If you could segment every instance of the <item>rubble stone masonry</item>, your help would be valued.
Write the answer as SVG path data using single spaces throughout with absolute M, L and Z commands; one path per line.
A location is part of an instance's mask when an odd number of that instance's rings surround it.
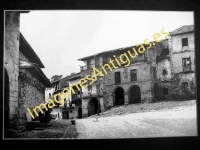
M 36 106 L 40 105 L 42 103 L 46 103 L 44 102 L 45 98 L 45 94 L 44 92 L 45 88 L 38 80 L 38 79 L 33 76 L 29 71 L 25 70 L 20 70 L 19 83 L 19 108 L 20 124 L 22 124 L 26 122 L 27 120 L 27 115 L 29 115 L 27 111 L 27 108 L 30 108 L 31 110 Z

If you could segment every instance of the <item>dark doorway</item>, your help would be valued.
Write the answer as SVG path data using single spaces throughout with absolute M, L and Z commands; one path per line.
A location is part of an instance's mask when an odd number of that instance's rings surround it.
M 154 85 L 154 101 L 158 101 L 159 97 L 158 99 L 159 91 L 158 86 L 156 82 Z
M 88 106 L 88 113 L 89 111 L 88 116 L 92 115 L 97 114 L 98 110 L 98 99 L 97 98 L 93 98 L 89 101 Z
M 4 69 L 4 119 L 5 123 L 4 125 L 5 129 L 9 129 L 9 110 L 10 112 L 9 103 L 9 91 L 10 93 L 9 84 L 9 77 L 6 69 Z
M 68 111 L 64 111 L 63 114 L 63 119 L 69 119 L 69 112 Z
M 139 86 L 135 85 L 134 85 L 130 87 L 129 92 L 129 102 L 130 104 L 141 103 L 141 94 Z
M 115 92 L 115 101 L 114 105 L 116 106 L 119 105 L 124 105 L 124 92 L 123 88 L 119 87 L 118 87 Z
M 79 108 L 78 111 L 78 118 L 82 118 L 82 108 Z

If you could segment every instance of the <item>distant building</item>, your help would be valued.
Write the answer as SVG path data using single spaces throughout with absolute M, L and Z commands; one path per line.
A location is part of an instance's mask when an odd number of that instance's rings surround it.
M 75 106 L 76 107 L 72 110 L 71 111 L 72 115 L 70 115 L 71 117 L 69 118 L 82 118 L 82 109 L 85 109 L 82 106 L 82 100 L 83 92 L 81 86 L 79 84 L 80 78 L 81 80 L 81 76 L 80 72 L 78 73 L 74 73 L 72 74 L 68 77 L 69 81 L 69 86 L 71 86 L 77 84 L 79 88 L 78 90 L 76 86 L 73 86 L 74 94 L 73 92 L 70 98 L 70 102 L 72 106 L 73 103 Z
M 20 118 L 21 118 L 25 121 L 31 121 L 32 119 L 29 114 L 27 110 L 28 107 L 31 110 L 42 103 L 45 103 L 45 91 L 46 87 L 51 87 L 52 85 L 48 78 L 46 76 L 40 68 L 44 68 L 44 65 L 23 36 L 21 33 L 20 35 L 19 57 L 19 75 L 18 79 L 19 95 L 18 95 L 19 100 L 18 105 L 19 103 L 19 112 Z M 38 118 L 37 116 L 34 117 Z

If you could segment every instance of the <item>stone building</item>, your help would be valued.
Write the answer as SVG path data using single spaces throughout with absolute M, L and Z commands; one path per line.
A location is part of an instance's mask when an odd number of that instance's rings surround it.
M 60 75 L 56 75 L 52 77 L 51 78 L 51 82 L 53 86 L 53 88 L 48 90 L 47 88 L 45 92 L 47 93 L 46 95 L 53 100 L 54 100 L 54 95 L 58 93 L 60 91 L 61 87 L 61 83 L 60 81 L 62 77 L 62 75 L 58 76 Z M 53 114 L 57 117 L 54 119 L 62 119 L 62 107 L 61 107 L 58 105 L 56 105 L 53 109 L 51 113 L 52 114 Z M 58 96 L 57 99 L 59 99 Z M 48 95 L 49 93 L 49 97 Z
M 53 101 L 55 96 L 57 100 L 60 101 L 60 97 L 55 95 L 60 93 L 62 96 L 62 92 L 64 88 L 68 88 L 70 86 L 69 77 L 71 76 L 66 76 L 62 78 L 62 75 L 58 76 L 59 75 L 56 75 L 51 78 L 51 82 L 53 86 L 53 88 L 51 89 L 46 89 L 46 95 L 51 98 Z M 56 115 L 56 119 L 70 119 L 74 118 L 74 112 L 75 114 L 74 107 L 75 107 L 71 102 L 71 97 L 64 99 L 64 106 L 62 106 L 56 105 L 51 113 Z M 49 96 L 48 95 L 49 93 Z
M 176 31 L 169 32 L 169 36 L 167 40 L 165 40 L 165 44 L 166 49 L 160 53 L 157 57 L 157 65 L 156 69 L 157 73 L 157 78 L 155 78 L 156 84 L 155 82 L 154 88 L 155 98 L 156 100 L 185 99 L 191 99 L 196 97 L 195 74 L 195 60 L 194 37 L 194 26 L 192 25 L 186 25 L 188 26 L 183 26 L 175 30 Z
M 155 81 L 154 79 L 155 77 L 156 57 L 159 52 L 164 49 L 164 42 L 160 42 L 151 48 L 147 50 L 143 53 L 134 58 L 129 58 L 130 65 L 126 67 L 124 63 L 120 66 L 115 62 L 116 69 L 112 67 L 112 71 L 108 70 L 106 76 L 102 77 L 102 81 L 96 80 L 91 86 L 96 88 L 98 92 L 100 88 L 104 90 L 100 90 L 100 104 L 102 111 L 106 110 L 117 105 L 132 104 L 137 103 L 152 102 L 154 99 L 154 93 L 153 89 Z M 137 49 L 136 46 L 128 47 L 114 50 L 106 51 L 93 55 L 79 59 L 85 63 L 85 66 L 82 66 L 81 69 L 82 76 L 85 77 L 90 72 L 93 77 L 92 68 L 94 67 L 98 68 L 103 73 L 102 66 L 109 62 L 110 58 L 111 59 L 117 58 L 119 60 L 120 55 L 125 53 L 133 48 Z M 99 81 L 101 86 L 99 88 Z M 92 99 L 88 99 L 88 102 Z M 90 88 L 88 85 L 88 90 Z M 85 114 L 88 115 L 90 114 Z
M 68 79 L 69 79 L 69 86 L 72 86 L 72 85 L 77 84 L 80 90 L 80 91 L 78 90 L 76 86 L 73 86 L 73 88 L 73 89 L 75 93 L 72 93 L 71 97 L 70 98 L 71 105 L 72 104 L 76 105 L 74 106 L 76 107 L 72 110 L 73 112 L 73 116 L 71 117 L 76 118 L 82 118 L 82 109 L 85 109 L 83 108 L 82 107 L 82 101 L 83 91 L 80 85 L 79 86 L 79 82 L 81 78 L 80 71 L 79 73 L 75 73 L 70 75 Z
M 20 33 L 19 29 L 20 25 L 20 12 L 9 11 L 5 11 L 5 26 L 4 55 L 4 106 L 4 129 L 8 129 L 17 122 L 18 106 L 18 86 L 19 66 L 19 43 Z
M 27 107 L 31 110 L 42 103 L 45 103 L 45 88 L 47 87 L 51 87 L 52 85 L 49 80 L 46 76 L 41 69 L 45 67 L 37 55 L 23 36 L 21 33 L 20 35 L 19 57 L 19 67 L 18 88 L 19 88 L 18 97 L 19 117 L 24 121 L 30 121 L 32 120 L 29 113 L 28 114 Z
M 172 86 L 172 97 L 182 99 L 195 99 L 196 97 L 196 90 L 195 61 L 195 55 L 194 34 L 194 25 L 186 25 L 179 28 L 174 31 L 170 32 L 169 41 L 169 47 L 171 58 L 171 65 L 172 83 L 171 88 Z
M 44 102 L 44 91 L 45 87 L 51 86 L 50 82 L 42 72 L 41 68 L 44 68 L 44 66 L 38 57 L 28 43 L 20 32 L 20 13 L 27 13 L 27 11 L 5 11 L 5 30 L 4 53 L 4 131 L 12 128 L 16 129 L 27 122 L 29 118 L 26 114 L 27 110 L 25 108 L 34 106 L 40 102 Z
M 193 26 L 184 26 L 170 33 L 169 38 L 157 43 L 154 41 L 150 42 L 153 46 L 148 49 L 144 46 L 146 50 L 141 55 L 137 50 L 138 56 L 133 58 L 129 57 L 129 60 L 124 57 L 127 61 L 117 63 L 116 58 L 119 62 L 121 54 L 127 54 L 128 50 L 133 52 L 132 49 L 138 50 L 136 46 L 127 47 L 114 50 L 106 51 L 79 59 L 79 60 L 84 62 L 85 66 L 81 66 L 81 77 L 85 77 L 90 73 L 90 77 L 94 77 L 92 69 L 94 67 L 103 73 L 106 72 L 101 68 L 111 60 L 115 60 L 114 65 L 116 67 L 112 66 L 112 71 L 106 68 L 107 72 L 102 78 L 102 81 L 97 80 L 86 88 L 82 89 L 84 91 L 92 91 L 97 89 L 98 92 L 101 87 L 100 94 L 92 94 L 97 101 L 92 103 L 93 110 L 93 114 L 97 113 L 98 104 L 97 103 L 100 96 L 100 107 L 102 111 L 109 109 L 117 105 L 124 105 L 138 103 L 147 103 L 157 101 L 183 98 L 187 95 L 195 97 L 195 81 L 194 40 L 194 31 Z M 93 100 L 90 96 L 82 97 L 82 116 L 90 116 L 89 106 Z M 129 61 L 130 65 L 127 65 Z

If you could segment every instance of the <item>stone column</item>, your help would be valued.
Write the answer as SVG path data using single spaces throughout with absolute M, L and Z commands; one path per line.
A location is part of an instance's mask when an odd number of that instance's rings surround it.
M 173 51 L 172 38 L 173 37 L 169 36 L 168 41 L 169 48 L 170 58 L 171 72 L 172 78 L 174 73 L 173 66 L 173 62 L 174 64 L 173 59 Z
M 15 124 L 16 127 L 19 116 L 18 118 L 18 86 L 19 66 L 19 39 L 20 35 L 19 30 L 19 23 L 20 15 L 18 12 L 14 11 L 8 11 L 10 12 L 5 12 L 5 51 L 4 49 L 5 54 L 4 58 L 5 67 L 8 73 L 10 85 L 9 90 L 10 90 L 9 95 L 9 116 L 10 124 Z
M 128 95 L 128 92 L 124 92 L 124 105 L 128 105 L 129 104 L 128 97 L 129 99 Z
M 82 99 L 82 117 L 87 117 L 88 115 L 88 109 L 87 108 L 89 100 L 87 99 Z
M 102 101 L 104 101 L 102 96 L 100 99 L 100 104 L 101 112 L 104 112 L 104 102 Z

